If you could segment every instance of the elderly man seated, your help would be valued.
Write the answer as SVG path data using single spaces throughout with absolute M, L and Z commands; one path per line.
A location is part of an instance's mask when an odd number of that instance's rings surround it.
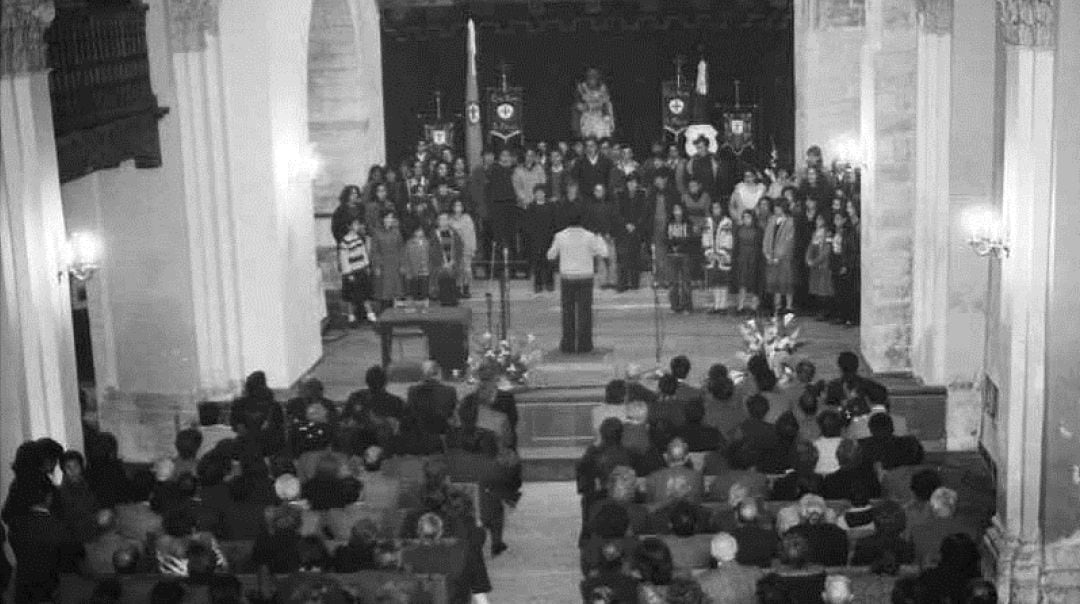
M 712 604 L 741 604 L 755 601 L 757 581 L 762 577 L 762 571 L 757 567 L 740 564 L 737 560 L 739 545 L 737 539 L 730 534 L 722 532 L 712 537 L 710 545 L 710 553 L 717 567 L 701 574 L 696 578 Z
M 847 564 L 848 552 L 848 537 L 844 530 L 827 520 L 828 509 L 825 500 L 819 496 L 810 494 L 802 497 L 799 502 L 799 510 L 800 520 L 799 524 L 789 529 L 786 534 L 796 534 L 805 537 L 810 547 L 807 560 L 811 563 L 827 566 L 841 566 Z
M 916 562 L 925 568 L 935 565 L 940 561 L 939 553 L 942 543 L 947 536 L 958 533 L 966 534 L 974 540 L 979 536 L 974 527 L 955 516 L 957 493 L 952 489 L 945 487 L 939 487 L 932 494 L 929 501 L 931 517 L 908 528 L 915 550 Z
M 779 538 L 776 532 L 770 525 L 762 510 L 758 501 L 754 499 L 747 499 L 740 503 L 737 509 L 737 526 L 731 533 L 738 543 L 737 560 L 738 564 L 760 567 L 765 567 L 769 566 L 778 549 L 779 543 Z
M 852 591 L 850 578 L 843 575 L 827 575 L 825 581 L 825 585 L 821 597 L 824 604 L 849 604 L 854 601 L 854 595 Z
M 674 437 L 668 443 L 664 457 L 667 466 L 652 473 L 646 479 L 646 500 L 660 507 L 677 500 L 683 500 L 698 504 L 702 499 L 704 488 L 702 474 L 692 468 L 689 462 L 689 448 L 682 438 Z

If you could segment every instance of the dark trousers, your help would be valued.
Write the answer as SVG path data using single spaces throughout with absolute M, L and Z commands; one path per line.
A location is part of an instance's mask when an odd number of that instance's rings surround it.
M 842 275 L 838 273 L 833 273 L 833 282 L 835 293 L 833 300 L 833 310 L 832 315 L 834 319 L 857 322 L 858 305 L 857 292 L 855 288 L 855 281 L 853 277 L 850 273 Z
M 494 202 L 490 209 L 491 230 L 496 246 L 495 267 L 501 272 L 504 248 L 508 250 L 508 258 L 511 263 L 521 260 L 520 245 L 520 217 L 521 211 L 513 201 Z
M 530 261 L 530 270 L 532 274 L 534 282 L 534 288 L 538 291 L 542 290 L 553 291 L 554 287 L 554 267 L 552 262 L 547 259 L 546 250 L 532 250 Z
M 592 336 L 592 318 L 593 292 L 594 282 L 592 278 L 584 278 L 574 279 L 562 278 L 561 283 L 562 325 L 562 339 L 560 345 L 561 351 L 568 353 L 584 353 L 591 352 L 593 347 Z
M 638 289 L 640 285 L 641 261 L 641 246 L 640 241 L 636 239 L 620 243 L 617 247 L 617 255 L 619 260 L 617 268 L 618 272 L 618 289 Z

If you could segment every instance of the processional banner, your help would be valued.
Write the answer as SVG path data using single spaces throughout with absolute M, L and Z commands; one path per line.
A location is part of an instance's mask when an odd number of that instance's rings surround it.
M 754 126 L 754 112 L 749 109 L 731 109 L 723 111 L 722 120 L 723 124 L 722 145 L 730 148 L 736 153 L 741 153 L 745 148 L 754 146 L 753 138 Z
M 424 127 L 424 137 L 427 142 L 434 147 L 438 148 L 447 147 L 454 147 L 455 139 L 455 124 L 452 122 L 438 123 L 426 124 Z
M 662 93 L 663 115 L 663 129 L 676 137 L 682 134 L 690 123 L 691 90 L 685 86 L 680 87 L 674 80 L 663 82 Z
M 523 89 L 519 87 L 509 87 L 505 88 L 488 88 L 488 127 L 490 136 L 497 137 L 504 141 L 523 134 Z

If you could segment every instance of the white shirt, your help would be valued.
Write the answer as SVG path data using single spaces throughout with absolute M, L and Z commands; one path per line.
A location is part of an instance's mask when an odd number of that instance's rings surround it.
M 609 254 L 607 246 L 601 237 L 579 226 L 571 226 L 557 233 L 547 254 L 549 260 L 559 260 L 559 273 L 564 278 L 579 279 L 594 277 L 594 257 L 607 258 Z
M 736 215 L 740 215 L 744 211 L 754 211 L 759 200 L 765 193 L 765 186 L 761 183 L 749 184 L 741 182 L 736 185 L 731 198 L 733 208 L 737 211 Z

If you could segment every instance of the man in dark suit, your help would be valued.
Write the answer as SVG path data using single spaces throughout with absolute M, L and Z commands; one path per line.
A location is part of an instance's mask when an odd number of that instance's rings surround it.
M 38 484 L 31 485 L 26 494 L 29 505 L 29 512 L 13 517 L 10 523 L 10 544 L 15 556 L 18 571 L 15 576 L 15 601 L 29 603 L 48 602 L 53 601 L 54 592 L 58 586 L 60 573 L 75 572 L 83 550 L 61 521 L 50 512 L 53 502 L 53 489 L 46 479 L 42 478 Z
M 695 401 L 703 401 L 703 394 L 702 390 L 691 385 L 686 381 L 691 369 L 691 364 L 688 358 L 682 354 L 673 358 L 670 363 L 671 374 L 678 380 L 678 384 L 675 394 L 675 399 L 684 403 L 689 403 Z
M 409 387 L 407 394 L 406 406 L 409 411 L 416 416 L 422 429 L 429 433 L 438 434 L 445 434 L 449 428 L 449 421 L 457 406 L 458 401 L 455 389 L 440 382 L 441 369 L 436 362 L 429 360 L 423 362 L 422 369 L 424 377 L 421 382 Z
M 615 223 L 613 227 L 618 260 L 618 290 L 638 289 L 640 285 L 641 259 L 642 245 L 649 226 L 648 206 L 645 192 L 639 185 L 638 175 L 635 171 L 625 178 L 625 188 L 619 192 L 617 201 L 618 209 Z
M 720 163 L 709 151 L 709 143 L 707 137 L 701 136 L 694 141 L 695 153 L 688 161 L 686 173 L 686 181 L 695 180 L 701 184 L 703 190 L 714 200 L 721 199 L 718 185 L 721 177 L 720 172 L 721 168 Z
M 587 196 L 591 196 L 597 184 L 602 184 L 607 187 L 613 165 L 610 159 L 600 154 L 598 142 L 591 138 L 585 141 L 585 155 L 576 162 L 572 171 L 572 177 L 578 184 L 582 193 Z

